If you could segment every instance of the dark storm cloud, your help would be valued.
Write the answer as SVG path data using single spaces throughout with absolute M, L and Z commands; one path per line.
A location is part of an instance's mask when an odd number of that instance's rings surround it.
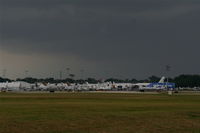
M 10 0 L 3 0 L 1 8 L 3 12 L 2 23 L 3 28 L 4 50 L 16 53 L 30 54 L 31 53 L 43 53 L 54 55 L 61 53 L 65 55 L 71 55 L 78 56 L 84 60 L 89 60 L 97 62 L 100 61 L 102 66 L 106 65 L 110 67 L 118 66 L 117 70 L 125 68 L 127 72 L 133 73 L 137 75 L 144 73 L 136 73 L 133 69 L 142 71 L 146 74 L 148 70 L 153 72 L 147 74 L 160 74 L 156 70 L 160 66 L 170 63 L 177 68 L 181 66 L 187 59 L 192 65 L 188 65 L 179 71 L 194 72 L 199 73 L 199 71 L 192 68 L 195 64 L 195 67 L 200 66 L 196 61 L 191 60 L 200 55 L 198 52 L 200 40 L 199 36 L 200 32 L 200 2 L 193 0 L 187 0 L 183 1 L 179 0 L 83 0 Z

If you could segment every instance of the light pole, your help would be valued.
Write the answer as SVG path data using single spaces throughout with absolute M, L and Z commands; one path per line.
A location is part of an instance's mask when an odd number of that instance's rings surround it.
M 166 87 L 168 91 L 168 83 L 169 81 L 168 74 L 171 69 L 171 66 L 170 65 L 166 65 L 165 70 L 166 68 L 167 78 Z

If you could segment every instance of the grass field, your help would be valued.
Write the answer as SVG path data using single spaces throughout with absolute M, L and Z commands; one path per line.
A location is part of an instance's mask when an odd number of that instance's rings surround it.
M 163 94 L 154 95 L 146 94 L 119 94 L 75 93 L 51 94 L 26 94 L 0 93 L 0 133 L 200 133 L 200 95 L 178 95 L 170 96 Z

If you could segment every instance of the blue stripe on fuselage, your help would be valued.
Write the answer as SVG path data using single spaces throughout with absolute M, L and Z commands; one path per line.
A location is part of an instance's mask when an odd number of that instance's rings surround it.
M 169 88 L 175 88 L 175 83 L 151 83 L 148 85 L 146 86 L 151 88 L 155 86 L 158 87 L 163 87 L 167 86 Z

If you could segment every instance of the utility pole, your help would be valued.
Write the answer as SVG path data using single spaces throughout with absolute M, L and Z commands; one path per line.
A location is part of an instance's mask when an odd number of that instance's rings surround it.
M 166 65 L 165 68 L 167 75 L 166 74 L 167 78 L 166 87 L 168 91 L 168 88 L 169 78 L 168 75 L 169 77 L 168 73 L 170 72 L 171 68 L 171 66 L 170 65 Z

